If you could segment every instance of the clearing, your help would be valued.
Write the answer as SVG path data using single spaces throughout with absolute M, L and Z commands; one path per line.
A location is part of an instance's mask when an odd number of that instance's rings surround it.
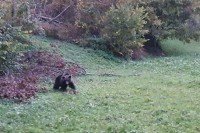
M 97 132 L 120 133 L 131 132 L 133 133 L 148 132 L 152 133 L 157 132 L 185 132 L 190 133 L 200 132 L 200 53 L 200 47 L 197 42 L 189 45 L 183 44 L 176 40 L 166 41 L 164 46 L 170 54 L 177 53 L 176 55 L 168 57 L 156 58 L 149 58 L 142 61 L 128 62 L 114 57 L 101 51 L 95 51 L 91 49 L 84 49 L 71 44 L 66 45 L 66 43 L 51 39 L 36 37 L 31 38 L 38 48 L 60 53 L 68 61 L 75 62 L 84 67 L 90 75 L 75 77 L 75 82 L 79 91 L 79 95 L 71 95 L 64 93 L 56 92 L 52 91 L 53 82 L 49 79 L 44 80 L 44 86 L 50 90 L 46 93 L 37 94 L 39 95 L 33 100 L 31 104 L 16 104 L 5 101 L 1 101 L 0 106 L 0 133 L 80 133 L 92 133 Z M 48 45 L 52 42 L 60 43 L 60 48 L 51 47 Z M 178 45 L 170 45 L 175 43 Z

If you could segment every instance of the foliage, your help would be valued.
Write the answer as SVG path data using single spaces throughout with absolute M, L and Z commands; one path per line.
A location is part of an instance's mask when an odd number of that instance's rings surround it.
M 77 18 L 75 24 L 76 25 L 80 28 L 84 30 L 86 32 L 84 33 L 86 37 L 91 36 L 99 37 L 101 28 L 102 28 L 101 19 L 102 16 L 104 16 L 106 11 L 108 11 L 111 4 L 110 5 L 111 1 L 109 0 L 102 0 L 101 3 L 96 1 L 97 0 L 80 0 L 77 4 Z
M 182 41 L 188 42 L 191 40 L 198 40 L 200 35 L 199 32 L 199 20 L 198 14 L 193 11 L 198 11 L 197 5 L 198 1 L 184 0 L 185 1 L 169 0 L 171 1 L 165 0 L 164 1 L 154 0 L 150 1 L 146 0 L 132 0 L 126 1 L 118 0 L 114 2 L 109 1 L 104 1 L 103 0 L 104 4 L 103 8 L 99 8 L 100 4 L 91 0 L 85 1 L 82 0 L 78 5 L 79 13 L 81 14 L 76 24 L 78 27 L 82 28 L 86 31 L 86 35 L 98 37 L 103 38 L 107 42 L 105 47 L 111 51 L 118 55 L 125 56 L 130 55 L 130 53 L 134 51 L 134 47 L 142 47 L 145 41 L 144 34 L 147 34 L 147 31 L 158 40 L 161 40 L 169 38 L 177 38 Z M 135 16 L 143 18 L 138 21 L 146 21 L 144 22 L 139 22 L 141 26 L 132 25 L 127 21 L 133 21 Z M 132 10 L 142 9 L 144 6 L 145 10 L 142 13 L 130 16 L 128 16 Z M 87 46 L 91 45 L 91 44 L 86 37 L 85 41 Z M 132 42 L 128 41 L 131 37 L 129 36 L 135 37 Z M 95 42 L 93 47 L 97 46 L 96 49 L 101 49 Z M 116 21 L 116 18 L 120 18 L 121 24 Z M 125 13 L 122 15 L 120 14 L 120 10 Z M 103 17 L 103 23 L 100 21 Z M 122 8 L 122 6 L 124 6 L 124 12 Z M 133 19 L 133 20 L 127 18 L 129 17 Z M 110 8 L 111 4 L 113 6 Z M 113 33 L 118 33 L 118 35 Z M 101 32 L 101 35 L 98 33 Z M 121 20 L 120 15 L 122 18 Z
M 106 43 L 104 47 L 110 52 L 111 51 L 118 55 L 124 56 L 129 56 L 131 52 L 136 51 L 134 49 L 143 46 L 148 39 L 143 36 L 146 34 L 150 34 L 158 40 L 163 40 L 169 38 L 173 38 L 188 42 L 191 40 L 198 40 L 200 35 L 199 30 L 199 18 L 198 14 L 199 6 L 199 0 L 126 0 L 128 1 L 120 0 L 103 0 L 99 1 L 93 0 L 43 0 L 33 1 L 31 0 L 27 2 L 23 1 L 17 3 L 19 17 L 21 13 L 22 15 L 19 19 L 26 18 L 27 21 L 31 19 L 40 21 L 43 28 L 48 36 L 60 39 L 62 40 L 75 41 L 83 40 L 86 45 L 91 46 L 91 42 L 88 42 L 88 38 L 103 38 Z M 98 44 L 94 44 L 95 49 L 103 49 Z M 118 16 L 122 17 L 117 20 Z M 121 26 L 117 21 L 121 22 Z M 115 35 L 116 31 L 119 35 Z
M 157 0 L 153 0 L 145 3 L 147 7 L 151 7 L 156 16 L 158 17 L 161 22 L 161 25 L 152 28 L 151 25 L 147 25 L 152 31 L 155 35 L 157 31 L 157 34 L 160 39 L 172 38 L 176 38 L 182 41 L 184 41 L 188 42 L 191 40 L 198 40 L 200 36 L 199 31 L 199 24 L 200 18 L 199 20 L 198 14 L 195 13 L 196 7 L 194 6 L 195 2 L 194 0 L 172 0 L 168 1 L 168 0 L 161 1 Z M 191 29 L 191 27 L 193 32 L 192 34 Z M 189 23 L 192 21 L 194 23 Z
M 1 63 L 0 69 L 1 73 L 9 72 L 13 69 L 10 68 L 16 68 L 20 67 L 20 64 L 17 63 L 17 56 L 21 55 L 24 50 L 28 50 L 30 47 L 30 43 L 18 30 L 14 28 L 10 25 L 6 23 L 4 23 L 0 25 L 0 32 L 1 30 L 0 37 L 0 65 Z
M 6 0 L 1 2 L 0 9 L 1 14 L 0 19 L 0 64 L 1 64 L 0 68 L 0 72 L 1 74 L 10 73 L 13 69 L 21 69 L 21 67 L 22 65 L 17 62 L 17 60 L 18 56 L 22 55 L 23 51 L 26 51 L 30 49 L 31 45 L 30 41 L 28 41 L 27 36 L 20 31 L 19 28 L 13 27 L 16 23 L 17 17 L 17 8 L 20 4 L 24 2 L 23 0 L 21 1 L 10 0 Z
M 0 10 L 1 14 L 0 18 L 1 16 L 1 22 L 2 20 L 2 19 L 7 20 L 11 20 L 12 18 L 11 14 L 12 16 L 12 9 L 11 8 L 12 4 L 11 0 L 4 0 L 6 1 L 1 1 Z
M 11 24 L 18 25 L 22 25 L 22 30 L 27 31 L 30 33 L 39 34 L 45 33 L 39 29 L 44 29 L 47 36 L 69 41 L 82 41 L 81 45 L 88 46 L 97 49 L 106 50 L 120 56 L 127 57 L 136 51 L 136 55 L 139 53 L 143 53 L 142 48 L 145 42 L 149 40 L 145 36 L 146 34 L 150 34 L 158 40 L 163 40 L 169 38 L 175 38 L 187 42 L 191 40 L 198 40 L 200 36 L 200 18 L 198 14 L 199 8 L 199 0 L 125 0 L 103 0 L 99 1 L 93 0 L 36 0 L 38 1 L 30 0 L 27 1 L 23 0 L 4 0 L 0 6 L 1 8 L 0 13 L 3 19 Z M 138 48 L 142 52 L 137 52 Z
M 183 37 L 185 41 L 189 43 L 192 40 L 198 41 L 200 36 L 200 16 L 198 15 L 192 15 L 190 19 L 186 21 L 186 23 L 182 25 L 182 28 L 178 31 L 182 39 Z
M 0 99 L 11 99 L 15 102 L 21 102 L 26 100 L 36 95 L 36 92 L 39 91 L 37 84 L 36 86 L 37 77 L 33 75 L 29 75 L 25 74 L 26 75 L 22 75 L 7 77 L 0 77 L 0 87 L 1 85 L 0 94 Z
M 146 32 L 149 32 L 143 29 L 146 23 L 146 19 L 148 18 L 148 15 L 143 7 L 134 6 L 128 2 L 127 3 L 118 5 L 118 8 L 112 7 L 110 9 L 106 14 L 104 18 L 103 19 L 104 26 L 102 34 L 104 39 L 108 41 L 107 45 L 108 45 L 110 51 L 112 51 L 115 53 L 124 57 L 131 54 L 132 50 L 136 48 L 142 47 L 145 40 L 143 37 Z

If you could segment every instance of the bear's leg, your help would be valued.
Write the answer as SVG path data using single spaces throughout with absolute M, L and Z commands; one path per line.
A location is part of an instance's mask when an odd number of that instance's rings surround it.
M 60 86 L 60 82 L 61 78 L 62 75 L 59 75 L 55 80 L 55 82 L 53 88 L 54 90 L 58 90 Z
M 59 89 L 59 85 L 55 83 L 53 87 L 54 90 L 58 90 Z
M 61 86 L 61 90 L 63 91 L 67 91 L 67 86 L 68 85 L 64 84 L 62 85 Z
M 72 92 L 74 93 L 72 94 L 76 94 L 77 92 L 76 88 L 73 82 L 71 82 L 69 83 L 69 87 L 70 87 Z

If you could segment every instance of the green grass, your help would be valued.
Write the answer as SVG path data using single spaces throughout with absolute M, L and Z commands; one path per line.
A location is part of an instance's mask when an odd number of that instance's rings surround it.
M 168 41 L 164 41 L 162 44 L 162 46 L 165 50 L 167 54 L 172 55 L 182 55 L 191 54 L 189 55 L 194 54 L 199 54 L 200 52 L 200 46 L 199 48 L 200 42 L 191 41 L 191 43 L 190 44 L 181 42 L 182 41 L 176 40 L 166 40 Z
M 77 85 L 79 91 L 79 95 L 71 95 L 63 93 L 50 91 L 48 93 L 40 94 L 33 100 L 31 104 L 15 104 L 7 102 L 1 102 L 0 107 L 0 132 L 5 133 L 81 133 L 123 133 L 127 132 L 134 133 L 153 133 L 157 132 L 161 133 L 166 132 L 176 133 L 177 132 L 196 133 L 200 132 L 200 68 L 199 70 L 200 62 L 200 46 L 194 44 L 188 45 L 180 44 L 184 46 L 180 54 L 176 54 L 177 56 L 164 57 L 160 58 L 146 59 L 142 61 L 130 62 L 117 59 L 100 51 L 94 51 L 90 49 L 83 49 L 71 44 L 67 44 L 60 41 L 61 47 L 57 52 L 62 54 L 67 61 L 77 62 L 86 68 L 87 72 L 94 74 L 92 75 L 77 77 L 74 79 Z M 50 39 L 34 37 L 34 44 L 38 47 L 52 51 L 56 51 L 55 48 L 50 48 L 48 44 L 55 41 Z M 116 76 L 103 76 L 94 75 L 101 73 L 108 73 L 125 75 L 120 77 Z M 177 41 L 168 41 L 166 49 L 172 46 L 171 44 Z M 44 84 L 51 90 L 53 85 L 48 82 Z M 193 54 L 193 50 L 198 53 Z M 195 49 L 191 48 L 195 45 Z

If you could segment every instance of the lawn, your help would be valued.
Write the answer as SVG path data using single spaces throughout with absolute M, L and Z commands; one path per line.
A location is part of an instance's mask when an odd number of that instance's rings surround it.
M 52 91 L 53 81 L 46 79 L 43 85 L 49 89 L 48 93 L 44 93 L 38 94 L 36 98 L 29 104 L 16 104 L 5 101 L 1 101 L 0 106 L 0 132 L 3 133 L 105 133 L 154 133 L 156 132 L 161 133 L 166 132 L 177 133 L 182 132 L 191 133 L 200 132 L 200 53 L 200 46 L 198 43 L 188 44 L 182 44 L 178 41 L 174 40 L 164 42 L 163 48 L 173 56 L 154 58 L 148 58 L 141 61 L 126 61 L 118 59 L 101 51 L 95 51 L 91 49 L 84 49 L 74 45 L 56 41 L 61 47 L 58 49 L 48 46 L 50 42 L 54 42 L 56 40 L 38 37 L 33 37 L 32 39 L 36 47 L 59 53 L 65 57 L 66 61 L 73 61 L 83 66 L 90 75 L 83 76 L 74 78 L 76 84 L 80 94 L 74 95 Z M 109 75 L 104 74 L 109 73 Z

